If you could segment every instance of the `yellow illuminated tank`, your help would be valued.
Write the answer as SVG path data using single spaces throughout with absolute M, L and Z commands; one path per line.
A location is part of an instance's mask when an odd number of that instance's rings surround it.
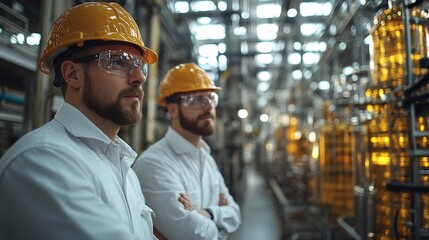
M 370 45 L 370 65 L 372 85 L 364 94 L 369 103 L 366 110 L 373 115 L 372 119 L 366 122 L 366 127 L 368 131 L 369 155 L 368 168 L 369 178 L 377 189 L 376 202 L 376 228 L 375 239 L 409 239 L 413 232 L 406 222 L 411 222 L 411 198 L 409 193 L 392 193 L 385 189 L 386 183 L 392 180 L 406 182 L 410 182 L 410 174 L 409 141 L 408 137 L 410 130 L 408 126 L 410 121 L 405 110 L 397 107 L 403 95 L 403 91 L 408 84 L 405 80 L 407 76 L 406 67 L 406 53 L 404 15 L 403 8 L 400 2 L 390 0 L 388 8 L 375 16 L 370 29 L 372 41 Z M 416 7 L 410 11 L 411 55 L 414 77 L 414 82 L 428 72 L 426 69 L 420 68 L 419 59 L 428 57 L 429 38 L 428 27 L 421 24 L 421 20 L 429 18 L 427 13 Z M 421 211 L 423 228 L 429 228 L 429 208 L 427 195 L 421 195 L 422 208 L 416 211 Z M 428 120 L 427 111 L 426 115 L 420 116 L 416 120 L 417 131 L 427 131 Z M 429 168 L 428 157 L 421 157 L 418 164 L 424 169 Z M 422 148 L 427 148 L 427 137 L 420 137 L 416 143 Z M 429 180 L 422 176 L 421 182 L 427 184 Z
M 403 181 L 408 180 L 409 162 L 407 148 L 408 143 L 406 129 L 406 120 L 403 116 L 391 117 L 398 113 L 392 113 L 389 107 L 367 122 L 369 149 L 369 179 L 374 185 L 377 191 L 376 198 L 376 239 L 394 239 L 395 217 L 397 213 L 397 226 L 405 226 L 397 230 L 399 239 L 405 239 L 410 233 L 410 229 L 406 227 L 411 216 L 409 211 L 410 197 L 408 193 L 393 193 L 385 189 L 386 183 L 392 179 L 391 172 L 395 172 L 396 180 Z M 392 132 L 394 128 L 395 133 Z
M 319 200 L 321 205 L 327 207 L 329 215 L 329 223 L 336 224 L 337 217 L 349 216 L 353 215 L 353 187 L 354 183 L 353 178 L 353 163 L 352 159 L 353 155 L 352 149 L 353 133 L 352 125 L 334 116 L 332 112 L 325 111 L 325 115 L 326 123 L 323 127 L 320 134 L 320 154 L 319 159 L 320 173 L 320 188 L 319 192 L 320 196 Z
M 394 3 L 397 1 L 390 1 L 390 7 L 377 15 L 374 19 L 370 29 L 372 40 L 370 48 L 370 64 L 372 76 L 372 84 L 375 88 L 398 87 L 403 87 L 406 74 L 406 56 L 405 41 L 403 18 L 403 9 L 401 5 Z M 428 28 L 421 24 L 411 23 L 410 27 L 412 43 L 412 52 L 411 56 L 414 66 L 413 71 L 416 76 L 421 76 L 426 73 L 425 69 L 420 68 L 419 60 L 424 57 L 428 57 L 428 46 L 427 42 L 429 38 Z M 414 8 L 411 12 L 411 16 L 415 18 L 427 18 L 427 13 L 418 8 Z

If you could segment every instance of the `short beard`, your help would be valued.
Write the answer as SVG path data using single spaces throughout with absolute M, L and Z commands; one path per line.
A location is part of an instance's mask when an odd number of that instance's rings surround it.
M 197 124 L 198 119 L 197 117 L 197 120 L 192 120 L 188 119 L 184 116 L 180 106 L 179 104 L 179 122 L 182 127 L 183 128 L 197 135 L 202 136 L 209 136 L 213 134 L 215 129 L 213 125 L 209 123 L 211 122 L 207 122 L 202 126 L 198 126 L 198 122 Z
M 85 71 L 85 80 L 83 94 L 83 101 L 84 105 L 101 117 L 109 120 L 121 126 L 125 126 L 134 124 L 140 121 L 142 117 L 142 108 L 138 109 L 139 102 L 133 103 L 133 111 L 125 111 L 121 108 L 120 101 L 120 97 L 123 93 L 120 93 L 118 99 L 114 102 L 108 103 L 101 97 L 97 95 L 92 83 L 86 68 Z

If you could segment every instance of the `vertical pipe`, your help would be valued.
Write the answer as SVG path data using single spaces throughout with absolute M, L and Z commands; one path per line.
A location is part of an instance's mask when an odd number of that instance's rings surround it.
M 408 133 L 409 149 L 410 169 L 410 182 L 417 184 L 419 183 L 419 157 L 414 154 L 417 149 L 417 144 L 415 135 L 416 127 L 416 107 L 415 103 L 411 103 L 408 108 Z M 406 4 L 407 0 L 403 2 L 404 10 L 404 32 L 405 38 L 406 62 L 406 77 L 405 82 L 407 88 L 411 87 L 414 83 L 414 79 L 413 64 L 411 55 L 412 53 L 412 45 L 410 25 L 411 20 L 410 15 L 410 10 Z M 421 197 L 419 193 L 411 193 L 410 196 L 411 200 L 411 204 L 410 209 L 413 209 L 415 211 L 411 211 L 412 220 L 415 230 L 412 239 L 420 239 L 419 235 L 421 226 L 421 204 L 420 199 Z
M 130 127 L 130 132 L 129 130 L 128 134 L 124 134 L 122 137 L 132 148 L 138 155 L 142 150 L 143 128 L 142 122 L 138 122 Z M 142 15 L 141 12 L 142 5 L 140 1 L 126 1 L 126 3 L 123 7 L 131 14 L 138 25 L 139 25 L 139 26 L 143 37 L 143 32 L 141 28 L 147 26 L 140 25 Z
M 24 122 L 25 131 L 29 131 L 38 127 L 50 120 L 51 104 L 53 95 L 50 93 L 55 91 L 52 91 L 51 78 L 37 70 L 36 75 L 35 82 L 30 85 L 31 97 L 31 103 L 26 105 L 26 113 L 29 117 L 28 122 Z M 41 32 L 43 45 L 41 45 L 39 55 L 41 55 L 45 46 L 51 25 L 53 19 L 57 18 L 64 10 L 72 6 L 72 0 L 65 1 L 43 0 L 40 16 L 42 16 L 41 23 Z
M 148 109 L 147 113 L 146 130 L 146 141 L 149 143 L 155 141 L 155 134 L 156 112 L 156 108 L 157 100 L 156 102 L 157 91 L 158 69 L 158 62 L 150 65 L 149 77 L 148 82 L 148 90 L 147 105 Z M 151 19 L 151 47 L 155 52 L 159 52 L 160 36 L 161 21 L 160 14 L 160 9 L 159 7 L 163 0 L 157 0 L 153 9 L 153 13 Z
M 32 100 L 30 104 L 26 106 L 30 107 L 25 111 L 29 111 L 30 119 L 28 119 L 29 122 L 24 124 L 25 128 L 29 128 L 23 131 L 29 131 L 40 126 L 44 123 L 44 114 L 40 113 L 45 113 L 46 101 L 46 97 L 48 77 L 44 74 L 37 70 L 36 69 L 36 74 L 35 83 L 31 85 L 32 96 Z M 48 37 L 52 16 L 52 5 L 54 4 L 54 0 L 43 0 L 40 14 L 41 18 L 41 30 L 42 40 L 44 40 Z M 45 46 L 46 41 L 42 41 L 44 44 L 40 47 L 40 56 Z

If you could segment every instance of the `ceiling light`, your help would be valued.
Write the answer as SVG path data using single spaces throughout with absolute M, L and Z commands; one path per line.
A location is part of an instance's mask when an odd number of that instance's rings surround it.
M 300 51 L 302 48 L 302 44 L 299 42 L 294 42 L 293 46 L 296 51 Z
M 271 80 L 272 74 L 271 72 L 267 71 L 261 71 L 257 73 L 257 77 L 259 81 L 267 81 Z
M 190 30 L 194 35 L 197 40 L 218 39 L 224 39 L 226 35 L 225 32 L 225 26 L 221 24 L 213 24 L 201 25 L 194 22 L 190 24 Z
M 261 114 L 260 117 L 260 121 L 263 122 L 268 122 L 270 119 L 268 114 Z
M 245 109 L 240 109 L 237 114 L 238 114 L 238 117 L 242 119 L 244 119 L 248 117 L 248 111 Z
M 296 65 L 301 63 L 301 57 L 300 53 L 299 53 L 295 52 L 297 53 L 292 53 L 288 55 L 288 63 L 292 65 Z
M 257 62 L 259 62 L 265 64 L 271 64 L 273 60 L 273 56 L 270 54 L 257 54 L 255 57 Z
M 227 69 L 227 64 L 228 60 L 226 56 L 224 55 L 220 55 L 218 58 L 219 66 L 219 70 L 224 71 Z
M 218 47 L 218 52 L 222 54 L 226 52 L 226 48 L 227 48 L 225 43 L 220 43 L 216 46 Z
M 219 1 L 217 5 L 219 10 L 222 11 L 226 11 L 227 9 L 227 3 L 224 1 Z
M 257 91 L 260 92 L 265 92 L 269 89 L 270 85 L 268 82 L 260 82 L 257 87 Z
M 180 13 L 185 13 L 189 12 L 189 3 L 185 1 L 177 1 L 174 5 L 175 12 Z
M 218 46 L 215 44 L 204 44 L 206 45 L 201 45 L 198 49 L 198 51 L 199 55 L 204 57 L 217 56 L 218 54 Z
M 211 18 L 207 17 L 201 17 L 197 19 L 197 22 L 200 24 L 210 24 L 211 22 Z
M 247 33 L 247 29 L 245 27 L 242 26 L 234 28 L 234 34 L 237 36 L 245 36 Z
M 305 23 L 300 26 L 300 31 L 303 36 L 321 36 L 325 27 L 325 24 L 319 23 Z
M 330 89 L 330 85 L 329 81 L 323 80 L 325 81 L 320 81 L 318 84 L 318 89 L 325 91 Z
M 303 62 L 305 65 L 309 65 L 316 64 L 319 62 L 320 58 L 320 54 L 318 53 L 311 52 L 307 52 L 303 54 Z
M 191 9 L 196 12 L 203 11 L 212 11 L 216 10 L 216 6 L 213 1 L 194 1 L 192 2 L 191 3 Z
M 294 8 L 292 8 L 287 11 L 287 16 L 290 18 L 296 17 L 297 15 L 297 10 Z
M 259 24 L 257 27 L 256 31 L 257 33 L 257 38 L 261 40 L 273 40 L 277 38 L 278 26 L 277 24 Z
M 241 13 L 241 17 L 244 19 L 248 19 L 250 15 L 249 14 L 248 12 L 244 11 Z
M 305 17 L 316 16 L 329 16 L 332 10 L 332 3 L 330 2 L 319 3 L 313 2 L 302 2 L 299 7 L 301 16 Z
M 255 46 L 257 51 L 262 53 L 266 53 L 271 52 L 274 50 L 275 43 L 273 42 L 260 42 L 255 44 L 257 45 Z
M 292 73 L 292 78 L 295 80 L 301 80 L 303 75 L 301 70 L 294 70 Z
M 277 18 L 280 16 L 281 10 L 281 6 L 278 4 L 261 4 L 257 6 L 256 10 L 257 18 Z

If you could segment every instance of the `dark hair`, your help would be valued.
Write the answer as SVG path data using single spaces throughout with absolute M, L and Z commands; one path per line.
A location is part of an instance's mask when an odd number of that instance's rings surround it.
M 178 99 L 177 94 L 174 94 L 165 98 L 166 103 L 174 103 L 178 102 Z

